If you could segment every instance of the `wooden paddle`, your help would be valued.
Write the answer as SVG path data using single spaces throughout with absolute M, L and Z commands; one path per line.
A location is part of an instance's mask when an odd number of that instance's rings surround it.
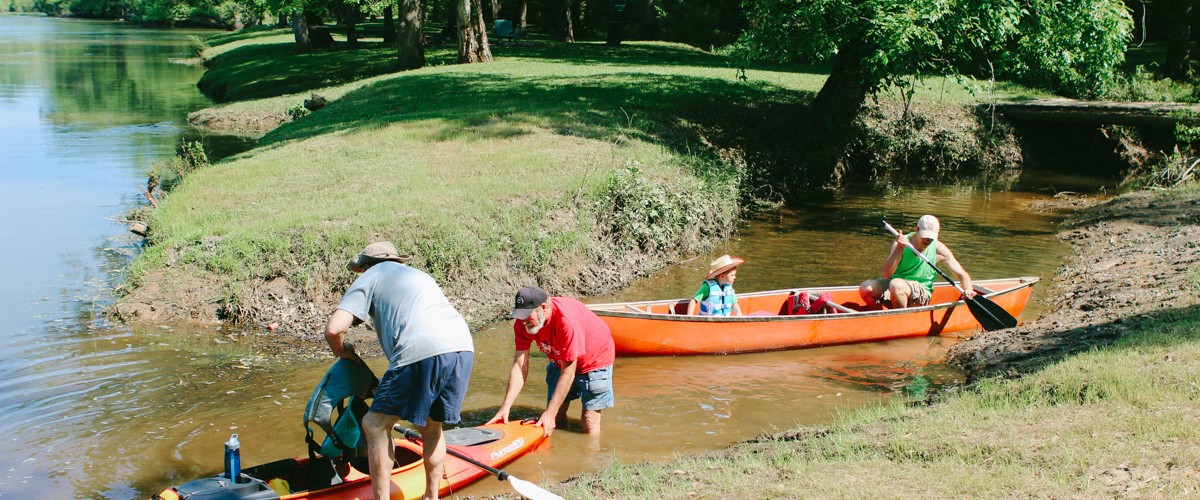
M 924 262 L 929 265 L 940 275 L 953 285 L 962 294 L 971 313 L 985 330 L 990 331 L 1013 327 L 1018 324 L 1016 319 L 1000 306 L 980 294 L 970 298 L 966 298 L 966 293 L 959 285 L 905 239 L 905 245 Z M 888 224 L 885 219 L 880 222 L 895 236 L 901 236 L 901 233 Z
M 499 480 L 506 481 L 521 495 L 532 500 L 564 500 L 563 498 L 530 482 L 519 479 L 502 470 L 497 469 L 476 461 L 469 456 L 447 446 L 446 450 L 448 454 L 465 461 L 490 473 L 496 475 Z M 421 442 L 421 437 L 418 433 L 396 424 L 393 429 L 404 434 L 406 438 L 415 442 Z

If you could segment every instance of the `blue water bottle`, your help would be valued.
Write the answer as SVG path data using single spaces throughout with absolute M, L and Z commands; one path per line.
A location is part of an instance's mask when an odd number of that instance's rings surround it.
M 238 434 L 234 433 L 231 437 L 229 441 L 225 443 L 225 451 L 224 460 L 225 476 L 231 479 L 234 484 L 240 482 L 241 469 L 240 450 L 240 444 L 238 440 Z

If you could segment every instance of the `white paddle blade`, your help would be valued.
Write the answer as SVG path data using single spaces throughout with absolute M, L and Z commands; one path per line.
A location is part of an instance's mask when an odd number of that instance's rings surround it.
M 563 498 L 530 482 L 519 479 L 510 475 L 506 479 L 517 492 L 523 496 L 532 500 L 564 500 Z

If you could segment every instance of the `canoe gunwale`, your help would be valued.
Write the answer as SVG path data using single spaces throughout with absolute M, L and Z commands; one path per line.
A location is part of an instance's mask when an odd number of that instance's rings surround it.
M 600 316 L 661 321 L 696 322 L 713 323 L 736 323 L 791 322 L 844 320 L 934 311 L 956 307 L 966 307 L 965 300 L 915 307 L 898 309 L 887 309 L 846 313 L 798 315 L 723 316 L 708 316 L 638 312 L 630 311 L 627 306 L 648 306 L 676 304 L 688 298 L 645 301 L 637 301 L 597 304 L 588 304 L 587 307 Z M 1013 293 L 1032 286 L 1041 280 L 1037 276 L 1023 276 L 1014 278 L 981 280 L 973 284 L 983 287 L 990 284 L 1003 283 L 1017 281 L 1016 285 L 982 295 L 989 299 Z M 839 286 L 837 287 L 818 287 L 787 289 L 753 292 L 738 295 L 739 299 L 775 295 L 784 295 L 794 292 L 820 293 L 830 291 L 857 291 L 858 286 Z M 935 283 L 935 288 L 951 287 L 950 282 Z

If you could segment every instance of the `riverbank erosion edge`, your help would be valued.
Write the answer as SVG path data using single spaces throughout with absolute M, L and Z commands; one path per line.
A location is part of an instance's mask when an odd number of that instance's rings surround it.
M 1091 207 L 1068 223 L 1058 237 L 1073 246 L 1074 251 L 1053 282 L 1048 299 L 1058 306 L 1042 317 L 1013 329 L 979 333 L 951 347 L 946 362 L 965 371 L 970 381 L 996 376 L 1015 378 L 1070 356 L 1112 344 L 1131 332 L 1139 331 L 1140 323 L 1156 321 L 1158 317 L 1193 310 L 1200 302 L 1200 196 L 1194 191 L 1170 195 L 1155 191 L 1137 191 Z
M 948 392 L 895 398 L 886 404 L 840 415 L 833 424 L 764 434 L 724 450 L 682 456 L 669 462 L 615 463 L 600 471 L 572 477 L 553 489 L 567 498 L 669 498 L 804 497 L 829 498 L 911 497 L 1180 498 L 1200 493 L 1200 328 L 1200 186 L 1167 192 L 1135 192 L 1104 202 L 1065 196 L 1060 206 L 1081 208 L 1058 236 L 1074 245 L 1074 253 L 1056 278 L 1047 298 L 1057 309 L 1018 328 L 978 334 L 952 347 L 949 362 L 966 369 L 972 384 Z
M 371 241 L 388 240 L 415 257 L 409 264 L 433 275 L 473 327 L 506 315 L 516 288 L 535 283 L 560 294 L 581 296 L 609 291 L 683 256 L 703 252 L 732 233 L 741 215 L 736 172 L 708 163 L 690 163 L 654 144 L 634 139 L 615 142 L 560 134 L 545 128 L 492 123 L 455 124 L 435 119 L 359 131 L 326 134 L 259 149 L 193 173 L 152 213 L 146 248 L 132 266 L 127 286 L 112 310 L 129 321 L 163 322 L 180 320 L 236 323 L 248 329 L 272 328 L 272 335 L 302 351 L 321 352 L 323 323 L 355 276 L 345 268 L 346 261 Z M 373 337 L 373 333 L 356 328 L 358 336 Z

